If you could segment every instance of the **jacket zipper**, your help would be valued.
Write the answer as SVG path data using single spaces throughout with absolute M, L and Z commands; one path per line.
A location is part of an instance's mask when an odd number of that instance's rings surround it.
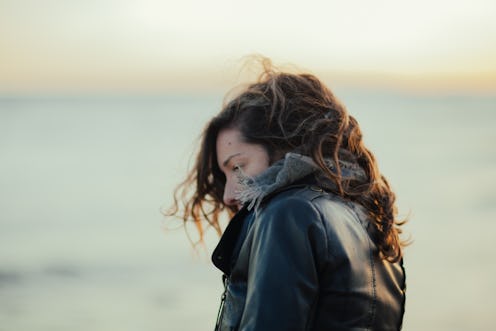
M 216 322 L 215 331 L 219 331 L 220 329 L 220 325 L 222 318 L 223 315 L 225 302 L 227 294 L 228 277 L 224 274 L 223 274 L 222 278 L 224 286 L 224 290 L 221 297 L 221 301 L 218 313 Z

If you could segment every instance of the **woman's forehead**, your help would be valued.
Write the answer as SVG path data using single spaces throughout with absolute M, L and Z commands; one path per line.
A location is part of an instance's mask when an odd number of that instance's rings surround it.
M 217 160 L 219 167 L 225 167 L 229 161 L 238 157 L 246 157 L 255 156 L 261 153 L 266 153 L 264 148 L 261 145 L 246 143 L 242 138 L 241 132 L 237 129 L 229 128 L 220 131 L 217 138 L 216 145 L 217 156 Z

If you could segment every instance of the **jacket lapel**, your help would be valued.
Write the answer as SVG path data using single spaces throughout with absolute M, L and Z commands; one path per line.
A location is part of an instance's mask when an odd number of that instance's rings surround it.
M 212 256 L 212 261 L 215 266 L 222 271 L 227 275 L 229 275 L 231 271 L 231 263 L 232 255 L 238 239 L 240 233 L 243 227 L 244 220 L 249 212 L 245 205 L 231 220 L 225 230 L 218 244 L 214 250 Z

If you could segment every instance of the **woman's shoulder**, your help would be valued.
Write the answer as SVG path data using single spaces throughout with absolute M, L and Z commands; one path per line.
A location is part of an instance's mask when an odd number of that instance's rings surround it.
M 288 188 L 276 194 L 270 198 L 262 209 L 264 214 L 283 216 L 284 219 L 293 219 L 298 218 L 297 222 L 308 223 L 321 222 L 326 229 L 344 226 L 358 226 L 363 229 L 367 227 L 368 221 L 367 213 L 363 207 L 356 203 L 345 199 L 316 185 L 312 184 L 310 185 L 302 185 Z
M 344 209 L 360 209 L 360 206 L 333 193 L 325 190 L 319 186 L 314 184 L 310 184 L 308 185 L 300 185 L 290 186 L 268 197 L 265 202 L 266 209 L 271 209 L 288 208 L 292 209 L 306 205 L 312 206 L 318 210 L 323 206 L 327 208 Z
M 313 185 L 293 185 L 277 191 L 271 194 L 265 198 L 261 206 L 263 211 L 283 211 L 288 209 L 292 210 L 300 208 L 307 208 L 314 209 L 315 201 L 327 195 L 327 193 L 317 186 Z
M 321 218 L 319 210 L 314 202 L 327 194 L 318 187 L 310 185 L 300 185 L 289 187 L 274 193 L 267 197 L 256 212 L 258 215 L 257 219 L 263 222 L 265 219 L 271 219 L 270 223 L 287 223 L 293 220 L 297 220 L 302 225 L 301 223 L 313 222 L 317 221 Z
M 311 223 L 320 222 L 328 216 L 330 209 L 332 214 L 342 213 L 349 208 L 344 200 L 333 194 L 324 190 L 318 186 L 313 185 L 299 185 L 286 188 L 268 197 L 260 207 L 258 214 L 262 219 L 269 218 L 277 220 L 282 219 L 288 220 L 289 219 L 296 219 L 301 223 Z

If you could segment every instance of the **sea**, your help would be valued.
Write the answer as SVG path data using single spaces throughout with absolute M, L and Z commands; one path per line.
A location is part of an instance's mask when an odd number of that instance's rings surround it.
M 198 239 L 194 228 L 164 214 L 173 201 L 173 192 L 192 166 L 203 126 L 222 107 L 223 93 L 206 93 L 147 95 L 0 95 L 0 331 L 143 331 L 196 331 L 213 329 L 222 291 L 221 272 L 210 263 L 210 255 L 218 239 L 216 232 L 207 228 L 204 245 L 191 245 Z M 405 264 L 407 272 L 407 297 L 403 331 L 496 331 L 495 305 L 496 283 L 496 95 L 418 94 L 390 90 L 343 89 L 335 93 L 361 125 L 365 144 L 376 156 L 381 170 L 396 193 L 400 218 L 408 219 L 403 236 L 411 242 L 405 249 Z

